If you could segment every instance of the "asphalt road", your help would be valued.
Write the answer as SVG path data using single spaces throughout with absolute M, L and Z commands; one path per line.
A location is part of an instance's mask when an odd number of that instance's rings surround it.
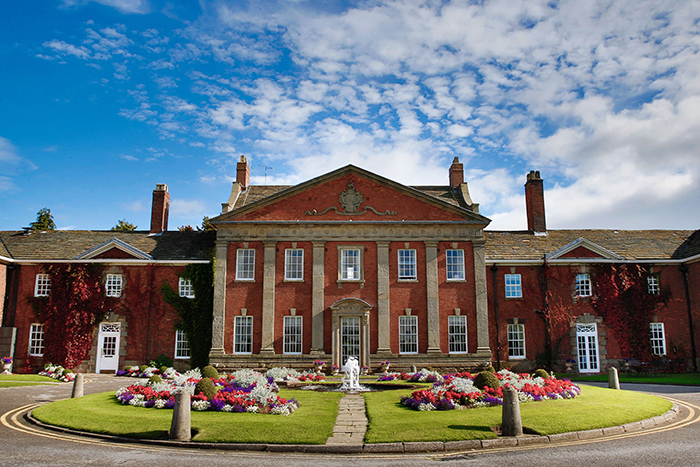
M 679 427 L 658 427 L 652 432 L 632 433 L 619 437 L 567 444 L 456 453 L 409 455 L 333 455 L 274 453 L 256 453 L 214 450 L 183 449 L 106 441 L 41 430 L 23 420 L 19 408 L 40 402 L 57 400 L 70 396 L 71 384 L 0 389 L 0 415 L 4 414 L 5 424 L 0 425 L 0 466 L 188 466 L 229 466 L 234 465 L 257 466 L 371 466 L 384 465 L 405 467 L 430 465 L 455 466 L 612 466 L 700 466 L 700 423 L 696 423 L 700 412 L 690 421 Z M 685 403 L 700 406 L 700 388 L 670 386 L 623 384 L 623 389 L 637 390 L 669 397 Z M 124 379 L 101 375 L 89 375 L 93 380 L 85 384 L 85 394 L 114 390 L 124 385 Z M 683 408 L 675 423 L 688 417 L 690 413 L 687 408 Z

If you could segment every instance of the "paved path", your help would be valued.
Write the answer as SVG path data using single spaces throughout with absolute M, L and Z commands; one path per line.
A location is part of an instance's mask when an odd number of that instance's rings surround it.
M 359 394 L 346 394 L 339 402 L 339 411 L 333 431 L 333 436 L 328 438 L 327 445 L 363 445 L 368 422 L 365 413 L 365 399 Z

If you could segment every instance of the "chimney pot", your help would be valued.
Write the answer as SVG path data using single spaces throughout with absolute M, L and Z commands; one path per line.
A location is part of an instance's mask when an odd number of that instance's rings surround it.
M 156 188 L 153 192 L 152 210 L 151 217 L 151 225 L 150 234 L 159 234 L 167 230 L 169 214 L 170 195 L 166 184 L 157 184 Z
M 525 186 L 526 210 L 528 226 L 528 230 L 537 233 L 546 233 L 546 221 L 544 201 L 543 181 L 540 177 L 540 172 L 532 170 L 527 175 L 527 180 Z

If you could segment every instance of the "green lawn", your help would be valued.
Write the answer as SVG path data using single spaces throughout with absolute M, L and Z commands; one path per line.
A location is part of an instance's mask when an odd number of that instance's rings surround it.
M 41 382 L 51 382 L 55 383 L 60 382 L 52 378 L 46 376 L 29 374 L 13 374 L 9 375 L 0 375 L 0 381 L 4 381 Z
M 337 414 L 339 398 L 344 394 L 337 392 L 292 391 L 280 390 L 280 397 L 295 398 L 300 401 L 301 407 L 290 416 L 281 416 L 243 413 L 191 412 L 191 425 L 196 434 L 192 441 L 226 443 L 309 444 L 324 444 L 331 435 Z M 136 438 L 151 438 L 166 437 L 172 420 L 172 410 L 134 407 L 120 404 L 112 391 L 78 398 L 59 401 L 40 407 L 33 412 L 35 417 L 45 423 L 79 430 Z
M 663 374 L 656 374 L 644 376 L 631 373 L 625 373 L 619 372 L 619 378 L 620 382 L 633 382 L 657 384 L 697 385 L 700 385 L 700 373 L 685 373 Z M 608 382 L 608 374 L 601 374 L 599 375 L 561 375 L 560 378 L 568 378 L 574 381 L 584 381 Z
M 369 426 L 365 439 L 369 443 L 376 443 L 406 441 L 451 441 L 455 440 L 495 438 L 496 434 L 490 428 L 501 424 L 502 406 L 464 410 L 419 412 L 402 406 L 399 401 L 401 395 L 409 395 L 410 391 L 364 393 L 369 421 Z M 582 385 L 582 394 L 575 399 L 526 403 L 520 405 L 523 425 L 527 431 L 544 435 L 613 426 L 653 417 L 669 410 L 673 405 L 664 399 L 630 391 L 618 391 Z

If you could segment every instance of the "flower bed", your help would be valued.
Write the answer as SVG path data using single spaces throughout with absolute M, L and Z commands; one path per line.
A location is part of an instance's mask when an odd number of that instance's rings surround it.
M 265 374 L 266 377 L 271 378 L 276 382 L 289 381 L 314 382 L 325 381 L 325 376 L 323 375 L 315 374 L 314 372 L 302 373 L 296 370 L 283 367 L 275 367 L 269 369 Z
M 39 374 L 39 375 L 51 377 L 52 378 L 64 382 L 70 382 L 75 379 L 75 375 L 70 369 L 66 369 L 59 365 L 54 365 L 50 363 L 44 364 L 44 368 Z
M 412 382 L 425 382 L 436 383 L 444 381 L 444 377 L 437 372 L 424 369 L 412 374 L 404 373 L 391 373 L 379 377 L 376 381 L 387 381 L 402 380 Z
M 553 377 L 546 379 L 525 374 L 516 374 L 504 369 L 495 374 L 499 381 L 500 387 L 494 389 L 490 388 L 481 389 L 474 387 L 472 374 L 466 373 L 445 375 L 443 382 L 436 382 L 431 389 L 414 391 L 411 395 L 402 398 L 401 403 L 406 406 L 420 411 L 464 409 L 468 408 L 503 405 L 503 388 L 510 386 L 517 390 L 519 400 L 523 402 L 573 398 L 580 394 L 580 388 L 567 379 L 560 380 Z
M 163 409 L 172 409 L 175 403 L 175 395 L 184 391 L 191 393 L 191 410 L 200 411 L 247 412 L 252 413 L 267 413 L 281 415 L 291 415 L 300 405 L 295 399 L 287 400 L 278 396 L 278 388 L 273 379 L 251 370 L 240 370 L 230 375 L 225 375 L 218 379 L 212 379 L 217 390 L 215 395 L 210 399 L 205 394 L 193 394 L 195 386 L 202 378 L 199 370 L 193 370 L 184 374 L 179 374 L 170 380 L 152 383 L 148 381 L 141 381 L 118 390 L 115 395 L 121 403 L 141 407 Z

